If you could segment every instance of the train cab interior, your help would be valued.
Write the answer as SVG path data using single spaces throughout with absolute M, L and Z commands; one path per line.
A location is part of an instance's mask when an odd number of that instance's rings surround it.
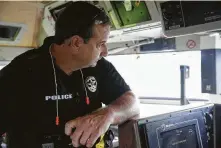
M 170 0 L 158 1 L 154 0 L 136 1 L 127 0 L 113 1 L 87 1 L 103 10 L 108 14 L 111 21 L 111 31 L 107 44 L 109 55 L 105 58 L 113 64 L 125 80 L 130 86 L 140 101 L 140 117 L 126 122 L 121 125 L 111 127 L 115 134 L 115 138 L 112 145 L 116 148 L 221 148 L 221 106 L 221 14 L 221 1 L 187 1 L 183 0 L 175 1 Z M 0 69 L 8 64 L 17 56 L 31 49 L 36 48 L 42 45 L 45 38 L 49 36 L 53 36 L 55 32 L 55 23 L 59 15 L 66 6 L 75 1 L 51 1 L 33 1 L 0 1 Z M 3 147 L 7 148 L 7 139 L 5 135 L 2 135 L 1 142 Z

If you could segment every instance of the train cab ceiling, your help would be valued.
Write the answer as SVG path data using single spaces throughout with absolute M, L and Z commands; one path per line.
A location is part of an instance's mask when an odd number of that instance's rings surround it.
M 149 38 L 158 38 L 162 36 L 162 32 L 161 28 L 160 17 L 158 12 L 154 1 L 130 1 L 125 1 L 91 1 L 89 2 L 104 10 L 109 16 L 111 20 L 111 30 L 112 30 L 110 34 L 109 43 L 120 42 L 135 40 L 141 40 Z M 54 35 L 54 24 L 60 11 L 69 3 L 73 2 L 71 1 L 68 2 L 56 2 L 49 5 L 45 7 L 43 23 L 42 24 L 45 30 L 48 35 Z
M 187 1 L 138 1 L 124 0 L 120 1 L 87 1 L 104 10 L 109 16 L 111 20 L 111 33 L 107 44 L 110 54 L 116 54 L 122 52 L 127 55 L 129 50 L 136 52 L 138 47 L 140 53 L 140 47 L 144 45 L 149 45 L 154 43 L 167 44 L 178 38 L 190 35 L 201 36 L 208 36 L 215 33 L 220 33 L 221 19 L 221 10 L 219 7 L 221 3 L 220 1 L 197 1 L 193 2 Z M 0 1 L 0 51 L 10 51 L 16 48 L 17 52 L 21 50 L 35 48 L 41 45 L 45 37 L 54 35 L 54 25 L 57 18 L 64 8 L 70 3 L 75 1 L 31 1 L 27 2 L 11 1 Z M 194 9 L 188 9 L 190 8 L 196 8 Z

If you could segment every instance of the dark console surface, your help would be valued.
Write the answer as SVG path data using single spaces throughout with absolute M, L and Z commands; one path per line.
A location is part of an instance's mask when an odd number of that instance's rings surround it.
M 152 117 L 142 119 L 134 120 L 124 124 L 119 127 L 119 146 L 123 148 L 211 148 L 220 147 L 221 140 L 216 139 L 217 135 L 221 133 L 221 105 L 208 104 L 200 107 L 183 110 L 165 114 L 159 115 Z M 219 117 L 219 121 L 217 120 Z

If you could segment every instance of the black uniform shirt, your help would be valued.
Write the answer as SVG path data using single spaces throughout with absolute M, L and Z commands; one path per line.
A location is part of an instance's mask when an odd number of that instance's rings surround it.
M 67 121 L 74 119 L 77 117 L 85 115 L 101 107 L 101 103 L 108 104 L 115 100 L 126 92 L 130 90 L 129 86 L 125 82 L 123 78 L 119 74 L 111 63 L 104 59 L 102 59 L 98 62 L 96 67 L 82 69 L 82 75 L 80 70 L 74 71 L 71 75 L 67 75 L 55 65 L 56 82 L 52 64 L 49 52 L 49 47 L 52 42 L 47 40 L 52 40 L 48 37 L 47 39 L 42 47 L 28 51 L 18 56 L 9 64 L 3 68 L 0 72 L 0 134 L 7 132 L 9 136 L 9 140 L 10 148 L 39 148 L 40 146 L 43 135 L 58 134 L 64 134 L 64 126 Z M 58 111 L 60 119 L 60 126 L 55 126 L 56 109 L 56 99 L 58 99 Z M 85 101 L 86 93 L 90 100 L 90 104 L 88 106 Z M 58 94 L 56 96 L 56 84 L 57 82 L 57 90 Z

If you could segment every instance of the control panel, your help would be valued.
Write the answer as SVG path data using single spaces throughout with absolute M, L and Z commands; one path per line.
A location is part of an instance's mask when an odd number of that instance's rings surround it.
M 221 1 L 168 1 L 166 2 L 158 2 L 158 8 L 160 12 L 161 16 L 161 20 L 164 32 L 165 35 L 170 37 L 171 36 L 179 36 L 189 34 L 198 33 L 203 32 L 220 30 L 221 28 Z
M 119 146 L 123 148 L 125 147 L 130 148 L 188 148 L 186 147 L 195 148 L 217 148 L 218 140 L 215 143 L 214 139 L 218 139 L 220 136 L 220 126 L 217 122 L 218 116 L 220 120 L 220 113 L 221 107 L 213 104 L 204 105 L 199 107 L 195 107 L 191 108 L 164 114 L 145 118 L 131 121 L 119 127 Z M 213 115 L 215 111 L 216 115 Z

